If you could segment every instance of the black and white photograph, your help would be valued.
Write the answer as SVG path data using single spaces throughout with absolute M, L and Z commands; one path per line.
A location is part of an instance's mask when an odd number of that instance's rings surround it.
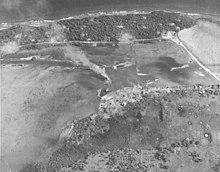
M 220 172 L 220 0 L 0 0 L 0 132 L 0 150 L 0 172 Z

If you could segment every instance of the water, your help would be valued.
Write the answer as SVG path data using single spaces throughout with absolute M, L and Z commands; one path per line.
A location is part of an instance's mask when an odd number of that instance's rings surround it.
M 176 61 L 175 58 L 169 57 L 159 57 L 159 59 L 155 62 L 145 65 L 144 65 L 139 68 L 141 72 L 146 73 L 150 73 L 157 74 L 163 78 L 172 82 L 180 84 L 186 84 L 187 82 L 188 79 L 190 79 L 190 74 L 188 70 L 190 69 L 184 70 L 185 69 L 172 71 L 171 69 L 174 67 L 180 67 L 184 65 L 185 64 L 181 64 Z M 187 81 L 186 82 L 182 82 L 185 81 Z
M 15 0 L 0 0 L 0 21 L 4 22 L 23 21 L 29 19 L 35 19 L 39 18 L 50 19 L 56 19 L 80 14 L 93 11 L 94 12 L 106 10 L 108 11 L 117 10 L 152 10 L 156 9 L 173 10 L 188 12 L 197 13 L 208 13 L 220 15 L 220 0 Z

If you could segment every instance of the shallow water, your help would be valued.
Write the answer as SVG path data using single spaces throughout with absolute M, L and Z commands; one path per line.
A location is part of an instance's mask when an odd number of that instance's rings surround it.
M 220 0 L 16 0 L 15 3 L 11 0 L 4 0 L 0 2 L 0 22 L 5 22 L 22 21 L 35 18 L 54 19 L 76 15 L 82 14 L 88 12 L 95 12 L 105 10 L 109 11 L 118 10 L 152 10 L 156 9 L 173 10 L 178 10 L 186 12 L 197 13 L 203 13 L 220 14 Z
M 144 73 L 148 73 L 150 72 L 163 77 L 170 81 L 181 84 L 185 84 L 181 82 L 183 81 L 181 80 L 186 80 L 190 78 L 190 75 L 187 68 L 187 70 L 178 70 L 172 71 L 170 70 L 174 67 L 180 67 L 184 65 L 185 64 L 179 64 L 174 58 L 170 57 L 160 57 L 158 60 L 158 61 L 145 65 L 140 67 L 140 71 Z

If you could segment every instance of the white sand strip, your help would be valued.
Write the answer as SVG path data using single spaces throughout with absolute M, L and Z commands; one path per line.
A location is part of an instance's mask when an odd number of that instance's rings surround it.
M 175 71 L 173 70 L 181 69 L 189 67 L 189 65 L 187 64 L 179 67 L 175 67 L 171 68 L 170 72 L 171 71 Z

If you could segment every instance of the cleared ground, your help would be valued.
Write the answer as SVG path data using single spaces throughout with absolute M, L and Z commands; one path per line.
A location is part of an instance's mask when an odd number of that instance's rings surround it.
M 218 24 L 204 21 L 199 21 L 197 25 L 194 27 L 180 31 L 179 33 L 179 37 L 184 43 L 192 52 L 192 53 L 196 55 L 198 59 L 214 73 L 220 78 L 220 27 Z

